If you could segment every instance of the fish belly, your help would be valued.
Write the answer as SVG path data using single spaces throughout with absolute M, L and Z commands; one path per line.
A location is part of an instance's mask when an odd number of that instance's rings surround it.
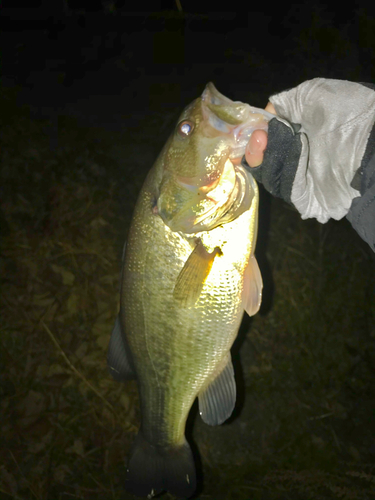
M 184 444 L 185 423 L 193 402 L 208 380 L 212 380 L 228 354 L 237 333 L 243 312 L 242 298 L 243 272 L 252 250 L 251 211 L 246 212 L 237 220 L 208 232 L 196 234 L 210 251 L 218 244 L 222 249 L 223 255 L 216 258 L 199 298 L 193 307 L 180 307 L 172 294 L 179 274 L 194 246 L 194 238 L 170 231 L 158 216 L 152 213 L 152 191 L 146 182 L 138 202 L 128 240 L 121 295 L 121 315 L 127 341 L 133 356 L 141 399 L 142 431 L 148 442 L 155 446 L 165 447 Z

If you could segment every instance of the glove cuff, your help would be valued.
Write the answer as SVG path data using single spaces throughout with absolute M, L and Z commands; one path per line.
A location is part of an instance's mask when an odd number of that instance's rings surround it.
M 300 134 L 295 134 L 293 126 L 284 122 L 277 118 L 275 118 L 269 121 L 268 132 L 268 141 L 262 164 L 257 167 L 249 167 L 244 155 L 241 164 L 248 169 L 256 180 L 264 185 L 265 188 L 273 195 L 282 198 L 290 204 L 292 188 L 297 169 L 302 147 L 302 143 L 300 138 Z

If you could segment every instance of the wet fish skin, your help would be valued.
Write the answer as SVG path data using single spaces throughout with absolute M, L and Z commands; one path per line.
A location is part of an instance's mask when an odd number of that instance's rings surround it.
M 185 423 L 194 400 L 198 395 L 200 413 L 206 424 L 217 425 L 227 419 L 232 412 L 236 399 L 234 374 L 230 356 L 230 349 L 236 336 L 245 309 L 254 315 L 260 307 L 262 283 L 254 252 L 257 232 L 258 190 L 253 177 L 241 167 L 232 163 L 241 141 L 246 145 L 243 132 L 262 123 L 265 128 L 268 116 L 262 115 L 255 120 L 249 106 L 231 101 L 220 94 L 209 84 L 202 96 L 185 109 L 174 132 L 149 173 L 138 198 L 127 242 L 122 275 L 120 316 L 113 333 L 107 363 L 118 381 L 136 373 L 140 397 L 142 424 L 131 453 L 127 471 L 126 488 L 139 496 L 152 495 L 162 490 L 167 490 L 179 497 L 190 497 L 196 489 L 196 475 L 193 457 L 185 436 Z M 185 132 L 181 131 L 181 124 L 186 125 Z

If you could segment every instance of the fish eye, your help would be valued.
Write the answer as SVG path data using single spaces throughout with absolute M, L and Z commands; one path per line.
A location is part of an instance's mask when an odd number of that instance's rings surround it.
M 177 131 L 181 137 L 186 137 L 190 135 L 193 132 L 194 128 L 194 123 L 188 120 L 184 120 L 180 122 L 177 127 Z

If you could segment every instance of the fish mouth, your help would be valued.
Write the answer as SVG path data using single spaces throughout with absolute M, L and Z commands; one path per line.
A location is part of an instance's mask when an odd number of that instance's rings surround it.
M 202 113 L 204 118 L 206 133 L 210 134 L 213 130 L 215 134 L 224 136 L 226 135 L 231 137 L 233 141 L 229 158 L 233 161 L 239 157 L 244 155 L 245 148 L 250 136 L 255 129 L 267 130 L 269 120 L 275 116 L 262 109 L 256 108 L 240 102 L 231 100 L 219 92 L 215 87 L 211 81 L 207 85 L 201 97 L 202 105 Z
M 250 173 L 245 170 L 241 164 L 235 164 L 228 158 L 225 163 L 222 174 L 210 184 L 198 187 L 186 178 L 175 178 L 175 182 L 185 193 L 190 192 L 192 202 L 187 204 L 188 208 L 171 215 L 158 202 L 158 213 L 171 230 L 191 234 L 211 230 L 218 226 L 232 221 L 250 208 L 255 192 L 254 181 Z
M 233 170 L 235 178 L 232 189 L 229 193 L 227 197 L 215 200 L 212 196 L 212 191 L 207 193 L 207 197 L 214 201 L 212 207 L 204 213 L 198 216 L 194 222 L 191 232 L 207 231 L 224 224 L 232 221 L 250 208 L 255 193 L 254 184 L 254 180 L 250 174 L 240 165 L 234 165 L 228 158 L 227 163 L 230 162 Z

